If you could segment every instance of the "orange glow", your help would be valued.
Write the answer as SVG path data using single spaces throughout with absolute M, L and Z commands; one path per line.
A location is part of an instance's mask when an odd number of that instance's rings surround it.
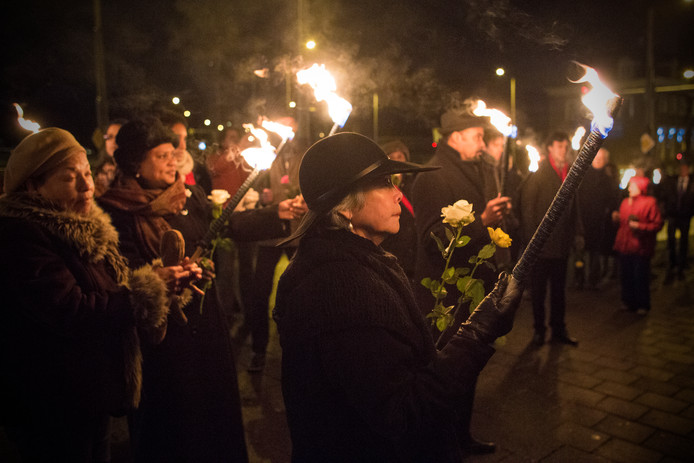
M 583 126 L 579 126 L 576 130 L 572 138 L 572 148 L 576 151 L 580 149 L 582 139 L 586 132 L 586 130 Z
M 256 169 L 264 170 L 269 169 L 276 156 L 275 150 L 271 143 L 268 140 L 267 132 L 261 129 L 256 128 L 253 124 L 243 124 L 243 127 L 249 131 L 255 139 L 260 143 L 260 147 L 253 147 L 245 149 L 240 153 L 248 163 L 250 165 Z
M 281 137 L 283 141 L 288 140 L 292 140 L 295 134 L 292 128 L 288 126 L 272 121 L 266 119 L 262 119 L 261 125 L 264 129 L 277 134 Z
M 540 156 L 539 152 L 536 148 L 531 145 L 526 145 L 526 150 L 527 150 L 530 163 L 527 169 L 531 172 L 536 172 L 539 167 Z
M 40 125 L 33 121 L 24 119 L 23 116 L 24 115 L 23 110 L 19 104 L 13 102 L 18 115 L 17 119 L 20 126 L 26 130 L 36 133 L 40 130 Z

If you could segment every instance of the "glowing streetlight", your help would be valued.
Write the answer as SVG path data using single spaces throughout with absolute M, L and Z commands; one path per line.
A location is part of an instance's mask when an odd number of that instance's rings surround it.
M 313 40 L 308 40 L 305 45 L 307 49 L 311 50 L 315 49 L 316 45 L 316 42 Z
M 694 77 L 694 70 L 690 69 L 686 69 L 683 73 L 683 75 L 686 79 L 690 79 Z
M 217 130 L 221 132 L 224 130 L 224 125 L 220 124 L 217 126 Z
M 178 97 L 173 97 L 172 100 L 173 104 L 178 105 L 180 102 L 180 98 Z
M 184 114 L 185 117 L 190 117 L 191 113 L 189 110 L 185 110 L 183 114 Z
M 505 70 L 502 68 L 497 68 L 496 71 L 495 70 L 497 76 L 503 76 L 505 74 Z
M 205 119 L 204 121 L 204 125 L 206 126 L 210 126 L 211 122 L 211 120 L 209 119 Z
M 295 108 L 297 105 L 295 101 L 290 101 L 288 105 L 291 108 Z

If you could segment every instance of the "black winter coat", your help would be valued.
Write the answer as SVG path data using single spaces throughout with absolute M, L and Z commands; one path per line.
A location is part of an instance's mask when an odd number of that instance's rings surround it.
M 282 349 L 282 386 L 293 447 L 292 462 L 437 462 L 460 461 L 452 423 L 452 407 L 471 386 L 493 352 L 492 348 L 455 337 L 440 353 L 435 350 L 427 325 L 414 301 L 411 288 L 403 271 L 394 257 L 369 241 L 345 230 L 329 231 L 319 229 L 301 239 L 297 253 L 280 279 L 274 316 L 277 323 Z
M 247 461 L 247 455 L 236 372 L 229 330 L 223 310 L 218 306 L 214 286 L 206 294 L 202 310 L 198 294 L 183 310 L 189 321 L 184 327 L 170 320 L 166 336 L 159 345 L 143 345 L 144 364 L 142 402 L 132 421 L 131 438 L 136 461 L 150 462 L 191 461 Z M 186 256 L 190 256 L 207 230 L 211 219 L 211 207 L 201 188 L 195 185 L 188 187 L 192 193 L 185 205 L 186 215 L 178 214 L 164 217 L 171 227 L 180 231 L 186 241 Z M 277 208 L 268 208 L 258 211 L 234 213 L 230 221 L 231 238 L 250 240 L 284 236 L 287 230 L 284 223 L 277 216 Z M 134 217 L 127 211 L 105 207 L 120 234 L 123 252 L 133 266 L 150 261 L 154 256 L 149 256 L 135 234 Z
M 562 183 L 561 179 L 547 159 L 540 163 L 537 171 L 526 178 L 519 192 L 521 232 L 523 243 L 527 245 L 544 216 Z M 564 258 L 568 257 L 571 251 L 576 233 L 582 234 L 582 228 L 577 217 L 576 201 L 572 201 L 569 207 L 564 211 L 553 232 L 547 240 L 540 254 L 541 258 L 551 259 Z

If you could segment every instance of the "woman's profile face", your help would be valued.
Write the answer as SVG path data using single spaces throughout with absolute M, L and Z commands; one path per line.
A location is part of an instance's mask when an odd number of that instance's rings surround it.
M 379 178 L 369 183 L 364 193 L 365 199 L 363 207 L 356 211 L 352 211 L 351 221 L 354 233 L 370 240 L 379 246 L 388 235 L 396 234 L 399 230 L 399 220 L 401 212 L 400 202 L 402 198 L 402 193 L 392 185 L 390 174 Z
M 37 193 L 41 196 L 55 203 L 63 210 L 75 212 L 82 215 L 89 214 L 93 204 L 94 185 L 89 163 L 84 152 L 79 152 L 69 157 L 48 173 L 40 185 L 33 182 L 29 182 L 29 191 Z
M 177 166 L 173 144 L 169 143 L 164 143 L 150 150 L 145 154 L 145 158 L 141 164 L 138 172 L 141 178 L 152 188 L 166 188 L 176 181 Z

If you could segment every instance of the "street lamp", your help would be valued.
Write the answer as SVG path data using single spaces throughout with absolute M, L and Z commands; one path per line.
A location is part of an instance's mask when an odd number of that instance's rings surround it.
M 516 81 L 515 77 L 510 77 L 510 111 L 511 123 L 517 126 L 516 113 Z M 497 76 L 502 77 L 506 74 L 505 68 L 500 67 L 495 70 Z M 509 155 L 512 157 L 510 158 L 515 160 L 515 142 L 509 144 L 511 147 Z

